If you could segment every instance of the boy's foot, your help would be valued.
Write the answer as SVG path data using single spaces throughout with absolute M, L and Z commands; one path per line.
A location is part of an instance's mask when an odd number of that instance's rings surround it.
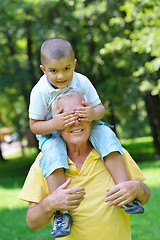
M 55 214 L 54 219 L 54 223 L 52 231 L 52 233 L 51 233 L 53 238 L 56 238 L 66 236 L 70 234 L 71 233 L 70 229 L 72 225 L 72 219 L 70 213 L 61 211 L 56 211 Z
M 133 201 L 126 204 L 120 207 L 123 208 L 126 213 L 135 214 L 137 214 L 144 213 L 144 209 L 140 202 L 136 199 L 134 200 Z

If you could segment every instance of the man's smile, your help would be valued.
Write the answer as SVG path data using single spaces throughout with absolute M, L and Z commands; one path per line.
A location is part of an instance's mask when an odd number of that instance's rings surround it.
M 83 131 L 82 127 L 81 129 L 72 130 L 71 133 L 78 133 Z

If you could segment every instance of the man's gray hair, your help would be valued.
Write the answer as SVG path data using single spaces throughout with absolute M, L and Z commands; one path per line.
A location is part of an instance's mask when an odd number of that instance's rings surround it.
M 88 103 L 88 101 L 87 97 L 82 93 L 83 92 L 77 89 L 70 89 L 66 91 L 59 94 L 53 102 L 51 106 L 52 112 L 52 116 L 54 116 L 57 110 L 57 103 L 59 99 L 67 96 L 72 96 L 79 95 L 83 97 L 84 101 Z

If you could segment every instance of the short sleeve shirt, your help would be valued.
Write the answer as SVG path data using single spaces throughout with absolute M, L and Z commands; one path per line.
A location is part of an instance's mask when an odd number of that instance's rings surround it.
M 81 169 L 82 170 L 77 169 L 74 163 L 68 158 L 69 170 L 65 171 L 66 180 L 71 176 L 71 181 L 70 188 L 75 187 L 85 187 L 86 193 L 84 200 L 81 203 L 78 208 L 70 211 L 73 221 L 73 225 L 71 229 L 71 234 L 68 236 L 59 239 L 68 240 L 127 240 L 131 240 L 130 223 L 130 218 L 129 214 L 126 214 L 122 208 L 113 206 L 109 206 L 104 201 L 106 194 L 106 190 L 115 185 L 111 176 L 107 170 L 104 164 L 100 159 L 100 155 L 93 149 L 85 161 Z M 30 202 L 36 202 L 38 203 L 45 197 L 49 194 L 48 188 L 45 180 L 42 175 L 41 171 L 39 167 L 39 162 L 40 154 L 32 166 L 27 177 L 26 181 L 20 194 L 20 199 Z M 124 150 L 124 158 L 126 165 L 128 173 L 130 179 L 138 179 L 144 181 L 145 177 L 144 176 L 136 164 L 126 150 Z
M 30 98 L 29 113 L 29 118 L 37 120 L 48 120 L 52 117 L 51 114 L 51 106 L 54 100 L 57 96 L 63 92 L 67 91 L 69 89 L 77 89 L 80 91 L 87 97 L 89 104 L 93 107 L 101 103 L 101 102 L 96 90 L 92 84 L 87 77 L 79 73 L 74 72 L 72 80 L 66 88 L 62 89 L 55 89 L 51 84 L 48 79 L 46 75 L 43 75 L 38 82 L 34 87 L 31 92 Z

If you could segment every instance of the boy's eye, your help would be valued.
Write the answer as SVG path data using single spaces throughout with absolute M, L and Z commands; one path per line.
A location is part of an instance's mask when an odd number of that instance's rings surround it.
M 51 70 L 52 73 L 56 73 L 56 70 L 54 69 Z
M 65 70 L 65 71 L 69 71 L 70 69 L 70 67 L 66 67 Z

